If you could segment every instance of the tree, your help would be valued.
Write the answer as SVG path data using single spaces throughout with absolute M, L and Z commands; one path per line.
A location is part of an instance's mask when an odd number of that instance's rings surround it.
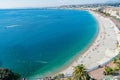
M 116 65 L 117 59 L 117 58 L 116 57 L 113 61 Z
M 80 65 L 79 65 L 75 67 L 74 68 L 73 76 L 74 80 L 90 80 L 90 76 L 88 74 L 84 65 L 82 64 Z
M 104 72 L 105 75 L 111 75 L 115 72 L 114 71 L 111 67 L 107 66 L 106 65 Z
M 116 65 L 117 70 L 120 70 L 120 55 L 118 55 L 118 57 L 114 59 L 114 62 Z
M 120 69 L 120 62 L 116 62 L 116 64 L 119 71 Z
M 61 80 L 59 79 L 64 78 L 64 74 L 59 74 L 55 76 L 54 77 L 55 80 Z
M 67 78 L 66 80 L 73 80 L 71 78 Z

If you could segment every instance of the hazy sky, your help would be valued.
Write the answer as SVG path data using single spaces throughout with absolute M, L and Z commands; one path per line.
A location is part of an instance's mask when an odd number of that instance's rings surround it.
M 107 0 L 0 0 L 0 8 L 14 8 L 18 7 L 16 8 L 21 7 L 44 7 L 53 6 L 57 6 L 67 4 L 77 4 L 92 3 L 99 3 L 109 1 Z

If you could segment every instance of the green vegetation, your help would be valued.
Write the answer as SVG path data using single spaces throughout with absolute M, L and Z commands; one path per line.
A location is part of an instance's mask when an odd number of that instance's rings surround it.
M 102 10 L 98 10 L 98 11 L 106 16 L 110 16 L 110 14 L 108 13 L 103 12 Z
M 0 80 L 18 80 L 20 77 L 20 75 L 12 72 L 13 71 L 9 71 L 11 70 L 1 68 L 0 71 Z
M 108 13 L 103 13 L 107 16 L 110 16 L 110 14 Z
M 120 70 L 120 55 L 119 53 L 118 57 L 113 60 L 113 61 L 116 66 L 113 68 L 112 68 L 108 66 L 105 67 L 104 74 L 107 75 L 111 75 L 115 73 Z
M 115 17 L 116 16 L 111 16 L 109 13 L 103 12 L 104 11 L 100 9 L 100 10 L 97 11 L 105 15 L 106 16 L 110 16 L 120 22 L 120 19 Z
M 117 19 L 120 23 L 120 19 L 117 18 Z
M 71 78 L 67 78 L 66 80 L 73 80 Z
M 80 65 L 79 65 L 74 68 L 73 76 L 74 80 L 90 80 L 90 76 L 88 74 L 84 65 L 82 64 Z
M 105 75 L 111 75 L 115 72 L 114 71 L 111 67 L 107 66 L 106 65 L 104 72 Z
M 67 77 L 65 78 L 64 74 L 59 74 L 55 76 L 54 77 L 52 80 L 62 80 L 64 77 L 64 80 L 96 80 L 94 79 L 93 79 L 89 76 L 87 71 L 84 65 L 82 64 L 80 65 L 79 65 L 75 67 L 74 66 L 74 71 L 72 76 L 71 77 Z
M 118 57 L 114 59 L 114 60 L 115 66 L 116 64 L 115 70 L 120 70 L 120 52 L 118 56 Z
M 55 80 L 61 80 L 59 79 L 64 78 L 64 74 L 59 74 L 55 76 L 54 79 Z

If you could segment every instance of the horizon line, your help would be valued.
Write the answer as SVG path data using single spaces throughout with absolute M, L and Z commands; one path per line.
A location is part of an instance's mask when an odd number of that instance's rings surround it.
M 43 6 L 39 7 L 4 7 L 0 8 L 1 9 L 35 9 L 48 8 L 58 8 L 62 6 L 66 6 L 69 5 L 67 6 L 72 5 L 88 5 L 92 4 L 90 5 L 95 4 L 109 4 L 120 3 L 120 2 L 108 3 L 104 3 L 106 2 L 102 3 L 92 3 L 80 4 L 68 4 L 56 6 L 47 6 L 41 7 Z

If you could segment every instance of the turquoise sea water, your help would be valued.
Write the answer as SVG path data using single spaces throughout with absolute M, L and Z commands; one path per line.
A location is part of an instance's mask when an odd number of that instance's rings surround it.
M 77 56 L 79 52 L 86 48 L 94 39 L 97 34 L 98 30 L 97 23 L 93 16 L 86 11 L 73 10 L 69 10 L 49 9 L 20 9 L 18 10 L 12 9 L 10 10 L 0 10 L 0 67 L 8 68 L 14 71 L 14 72 L 21 73 L 24 77 L 36 75 L 42 76 L 49 73 L 56 71 L 69 63 Z

